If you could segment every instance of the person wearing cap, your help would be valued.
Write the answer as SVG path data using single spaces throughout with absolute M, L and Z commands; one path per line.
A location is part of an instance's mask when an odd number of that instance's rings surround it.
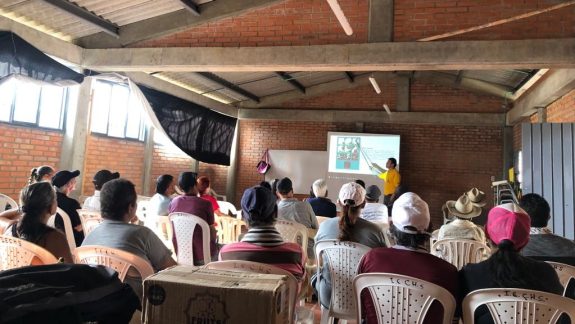
M 72 171 L 62 170 L 56 173 L 52 179 L 52 184 L 56 190 L 58 207 L 68 214 L 73 228 L 73 233 L 76 245 L 76 246 L 80 246 L 84 238 L 84 234 L 80 218 L 77 210 L 82 208 L 81 207 L 78 201 L 68 196 L 75 189 L 76 183 L 76 179 L 80 174 L 79 170 Z M 55 219 L 55 224 L 56 228 L 65 231 L 63 221 L 60 215 L 57 215 Z
M 387 160 L 386 165 L 387 170 L 381 167 L 376 163 L 370 165 L 371 172 L 377 172 L 377 176 L 384 181 L 384 189 L 383 196 L 384 194 L 384 199 L 383 203 L 389 207 L 390 205 L 391 198 L 394 193 L 396 189 L 400 184 L 401 180 L 401 176 L 396 168 L 397 166 L 397 160 L 392 157 Z
M 256 186 L 251 188 L 246 189 L 241 200 L 242 216 L 248 225 L 248 232 L 245 234 L 240 242 L 228 244 L 222 247 L 219 256 L 219 260 L 240 260 L 258 262 L 274 265 L 291 273 L 299 280 L 304 279 L 305 269 L 305 260 L 303 250 L 298 244 L 289 242 L 284 242 L 281 235 L 274 226 L 277 216 L 277 210 L 276 199 L 270 190 L 261 186 Z
M 216 233 L 214 213 L 211 202 L 198 197 L 196 173 L 192 172 L 183 172 L 179 175 L 178 184 L 180 189 L 184 191 L 184 195 L 178 196 L 171 201 L 168 209 L 169 213 L 180 212 L 188 213 L 197 216 L 206 221 L 210 228 L 210 252 L 213 260 L 217 255 Z M 199 226 L 194 229 L 193 238 L 193 257 L 195 265 L 204 265 L 204 257 L 202 247 L 202 234 Z M 177 250 L 177 238 L 174 234 L 173 240 L 175 249 Z
M 528 243 L 521 252 L 522 255 L 536 258 L 542 260 L 555 261 L 570 264 L 575 266 L 575 242 L 555 234 L 547 227 L 549 221 L 551 217 L 550 207 L 546 200 L 541 196 L 534 193 L 523 195 L 520 201 L 520 207 L 526 211 L 530 217 L 531 221 L 530 239 Z
M 458 289 L 459 289 L 457 268 L 451 264 L 429 253 L 424 247 L 429 238 L 428 230 L 430 223 L 430 215 L 427 203 L 414 193 L 408 191 L 396 200 L 392 212 L 392 223 L 390 230 L 395 239 L 396 244 L 390 248 L 374 248 L 365 255 L 360 263 L 358 273 L 370 273 L 379 272 L 400 274 L 413 277 L 433 283 L 446 289 L 458 300 Z M 365 318 L 367 323 L 378 323 L 377 316 L 370 295 L 365 290 L 362 294 L 362 306 L 365 310 Z M 443 313 L 441 305 L 437 302 L 433 302 L 423 323 L 428 324 L 441 323 Z
M 385 247 L 385 239 L 381 230 L 378 226 L 371 222 L 360 218 L 361 210 L 365 204 L 365 197 L 366 193 L 365 189 L 355 182 L 351 182 L 343 185 L 340 189 L 337 202 L 342 208 L 342 216 L 325 220 L 320 226 L 315 238 L 316 242 L 327 240 L 335 240 L 355 242 L 372 248 L 379 247 Z M 312 284 L 318 293 L 319 299 L 324 308 L 329 308 L 331 297 L 331 286 L 330 269 L 329 264 L 325 264 L 312 279 Z
M 473 188 L 465 193 L 471 201 L 473 205 L 481 208 L 483 210 L 479 216 L 473 218 L 473 221 L 475 224 L 484 226 L 486 221 L 487 215 L 486 211 L 484 207 L 486 206 L 487 202 L 487 197 L 484 192 L 477 188 Z
M 173 258 L 170 251 L 152 230 L 144 226 L 131 224 L 130 220 L 134 219 L 137 208 L 137 194 L 133 183 L 125 179 L 120 178 L 106 182 L 101 189 L 100 199 L 103 222 L 89 233 L 83 243 L 84 246 L 95 245 L 100 245 L 122 250 L 136 255 L 149 262 L 155 272 L 177 264 Z M 138 296 L 142 298 L 142 279 L 130 271 L 127 276 L 126 281 L 134 290 Z
M 175 192 L 175 180 L 173 176 L 168 174 L 163 174 L 158 177 L 156 181 L 156 192 L 151 198 L 148 203 L 147 212 L 149 215 L 153 215 L 166 216 L 169 214 L 169 205 L 172 199 L 171 197 Z
M 373 222 L 384 223 L 389 223 L 389 219 L 387 207 L 383 204 L 379 203 L 379 199 L 381 195 L 381 192 L 378 186 L 372 185 L 367 188 L 365 198 L 366 202 L 365 206 L 362 210 L 360 218 Z
M 278 219 L 280 219 L 295 222 L 303 225 L 308 228 L 314 229 L 318 229 L 318 222 L 312 207 L 308 202 L 301 201 L 293 197 L 293 188 L 292 181 L 287 177 L 278 181 L 277 186 L 277 194 L 281 200 L 277 203 L 278 207 Z M 314 241 L 310 239 L 308 242 L 308 255 L 313 256 Z
M 312 190 L 315 197 L 307 200 L 307 202 L 311 205 L 314 212 L 316 216 L 321 216 L 331 218 L 336 217 L 337 215 L 336 205 L 327 197 L 328 193 L 327 183 L 326 183 L 325 179 L 317 179 L 312 185 Z
M 108 170 L 104 169 L 98 171 L 94 176 L 92 183 L 94 184 L 95 190 L 94 195 L 85 199 L 83 206 L 83 209 L 94 211 L 100 211 L 100 191 L 103 185 L 107 182 L 111 180 L 119 178 L 120 174 L 117 172 L 113 173 Z
M 465 239 L 477 241 L 482 243 L 486 242 L 484 231 L 478 226 L 471 222 L 471 219 L 481 214 L 482 209 L 472 203 L 472 202 L 466 194 L 460 196 L 457 201 L 447 201 L 445 205 L 449 214 L 454 216 L 456 219 L 440 227 L 438 234 L 438 239 Z
M 487 217 L 486 230 L 488 237 L 496 247 L 496 251 L 487 260 L 474 264 L 468 264 L 460 270 L 463 297 L 474 290 L 489 288 L 518 288 L 542 291 L 562 295 L 563 288 L 553 267 L 545 262 L 531 259 L 521 255 L 520 251 L 525 247 L 529 240 L 530 226 L 530 216 L 516 204 L 508 203 L 493 207 L 489 212 Z M 481 324 L 494 323 L 489 312 L 486 307 L 481 307 L 475 313 L 475 323 Z

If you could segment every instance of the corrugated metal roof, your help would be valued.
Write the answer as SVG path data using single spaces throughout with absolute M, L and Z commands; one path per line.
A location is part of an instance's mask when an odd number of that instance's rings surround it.
M 308 87 L 324 83 L 347 78 L 343 72 L 295 72 L 290 74 L 291 76 L 305 87 Z
M 156 75 L 162 78 L 166 78 L 183 84 L 189 89 L 199 94 L 203 94 L 222 102 L 229 103 L 246 100 L 246 98 L 237 98 L 238 94 L 230 94 L 220 86 L 211 81 L 208 80 L 195 73 L 175 72 L 163 72 Z
M 532 70 L 526 69 L 528 70 L 464 70 L 461 72 L 463 77 L 482 81 L 501 86 L 506 88 L 513 92 L 522 86 L 528 79 L 532 77 L 537 70 Z M 459 71 L 440 71 L 440 72 L 453 75 L 458 75 Z

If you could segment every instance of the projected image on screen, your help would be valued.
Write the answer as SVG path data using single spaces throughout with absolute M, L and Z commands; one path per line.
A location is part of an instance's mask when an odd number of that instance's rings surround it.
M 368 174 L 374 174 L 370 167 L 375 163 L 380 166 L 385 167 L 386 162 L 390 157 L 394 157 L 399 161 L 399 155 L 400 135 L 372 134 L 343 133 L 328 133 L 328 147 L 329 163 L 328 172 L 337 173 Z

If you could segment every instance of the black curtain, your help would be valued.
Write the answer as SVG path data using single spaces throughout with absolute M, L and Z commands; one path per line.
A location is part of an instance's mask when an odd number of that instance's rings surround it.
M 197 104 L 176 97 L 144 86 L 138 85 L 144 95 L 148 101 L 165 132 L 174 143 L 187 154 L 197 160 L 202 162 L 229 166 L 231 149 L 237 120 L 236 118 L 224 115 Z
M 61 81 L 73 81 L 79 83 L 83 82 L 84 76 L 74 71 L 51 58 L 12 32 L 0 31 L 0 79 L 14 74 L 26 76 L 38 80 L 53 83 Z

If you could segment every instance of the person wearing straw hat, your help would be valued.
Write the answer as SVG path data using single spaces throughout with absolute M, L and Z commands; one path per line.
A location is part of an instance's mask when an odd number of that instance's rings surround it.
M 473 204 L 470 198 L 465 194 L 460 196 L 457 201 L 447 201 L 445 205 L 449 214 L 455 216 L 456 219 L 449 223 L 442 226 L 439 231 L 438 235 L 438 239 L 469 239 L 485 243 L 485 235 L 482 229 L 471 221 L 471 219 L 481 214 L 482 210 L 481 208 Z
M 481 208 L 485 207 L 486 203 L 486 197 L 485 193 L 477 188 L 473 188 L 464 194 L 469 198 L 469 199 L 473 205 Z

